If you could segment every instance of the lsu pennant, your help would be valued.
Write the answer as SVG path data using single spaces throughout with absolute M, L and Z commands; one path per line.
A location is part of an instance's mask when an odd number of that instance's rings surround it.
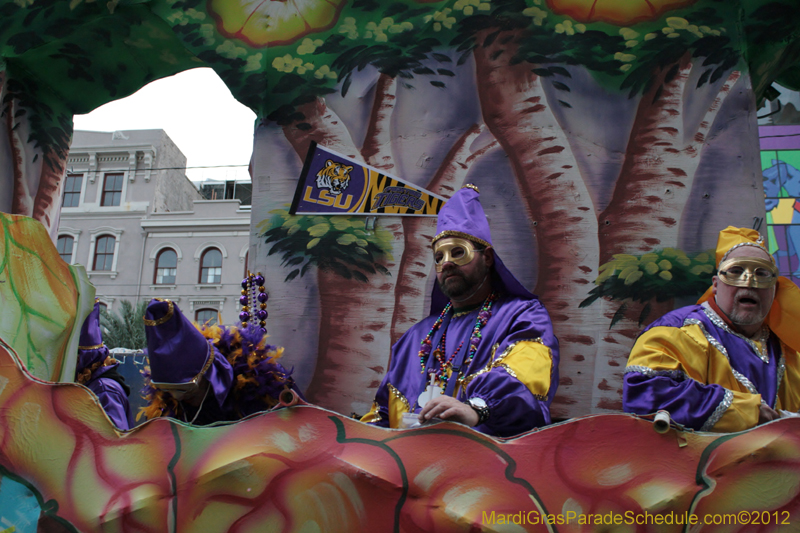
M 320 146 L 312 141 L 303 169 L 289 214 L 352 215 L 436 216 L 446 200 L 442 197 L 425 190 Z

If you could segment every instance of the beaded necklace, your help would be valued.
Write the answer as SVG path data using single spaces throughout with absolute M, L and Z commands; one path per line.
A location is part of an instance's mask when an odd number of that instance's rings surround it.
M 484 302 L 479 312 L 469 340 L 469 351 L 464 362 L 464 368 L 468 368 L 476 353 L 482 337 L 481 330 L 488 322 L 492 314 L 492 305 L 497 299 L 497 293 L 493 291 Z M 432 326 L 425 338 L 421 342 L 421 347 L 419 354 L 421 369 L 421 373 L 425 373 L 427 362 L 433 348 L 431 339 L 434 334 L 441 326 L 445 317 L 452 307 L 451 303 L 448 303 Z M 439 344 L 433 354 L 440 363 L 439 368 L 430 373 L 437 376 L 443 389 L 446 385 L 448 380 L 447 366 L 452 366 L 452 361 L 463 345 L 463 340 L 451 356 L 445 360 L 444 356 L 446 333 L 445 331 Z

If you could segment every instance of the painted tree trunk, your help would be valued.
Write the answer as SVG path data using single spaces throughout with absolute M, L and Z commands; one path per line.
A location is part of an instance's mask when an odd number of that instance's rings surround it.
M 682 215 L 689 198 L 708 134 L 723 102 L 741 75 L 733 71 L 720 86 L 707 86 L 696 89 L 690 83 L 693 65 L 688 53 L 681 60 L 657 73 L 652 88 L 642 96 L 630 136 L 625 160 L 610 203 L 600 217 L 600 265 L 610 261 L 614 253 L 640 255 L 659 249 L 678 246 Z M 595 401 L 593 407 L 603 410 L 620 410 L 623 375 L 630 349 L 641 328 L 672 309 L 672 301 L 658 302 L 615 301 L 604 299 L 598 303 L 608 325 L 619 309 L 624 305 L 624 317 L 600 337 L 594 376 Z M 691 91 L 703 91 L 711 101 L 697 128 L 688 128 L 684 109 Z M 650 309 L 646 320 L 640 324 L 640 316 L 646 305 Z
M 342 121 L 332 110 L 328 108 L 323 100 L 318 98 L 308 103 L 298 107 L 297 111 L 302 114 L 304 118 L 300 119 L 284 127 L 284 134 L 301 159 L 305 160 L 311 141 L 352 158 L 363 160 L 349 132 Z
M 431 240 L 435 235 L 437 224 L 436 218 L 418 217 L 404 217 L 402 221 L 405 241 L 404 253 L 400 265 L 395 296 L 395 310 L 391 329 L 392 345 L 415 323 L 429 314 L 425 306 L 426 296 L 423 291 L 433 270 L 433 258 L 430 246 Z M 474 153 L 470 154 L 470 144 L 483 132 L 483 127 L 476 124 L 461 135 L 449 152 L 436 173 L 426 187 L 429 191 L 449 199 L 462 185 L 473 163 L 497 144 L 493 142 Z
M 6 212 L 32 217 L 42 223 L 55 242 L 57 235 L 62 192 L 68 152 L 49 145 L 39 145 L 29 140 L 30 130 L 29 115 L 31 111 L 20 106 L 18 100 L 12 97 L 3 105 L 2 120 L 2 133 L 0 140 L 5 146 L 0 154 L 0 167 L 5 177 L 2 181 L 9 186 L 3 188 L 0 195 L 5 196 L 0 203 Z M 4 72 L 0 74 L 0 101 L 5 100 L 7 95 Z
M 505 38 L 501 33 L 488 48 L 480 45 L 474 51 L 480 101 L 485 122 L 508 156 L 536 232 L 539 259 L 536 291 L 550 314 L 561 348 L 560 387 L 551 411 L 555 417 L 567 416 L 566 405 L 580 404 L 588 413 L 591 395 L 591 375 L 595 354 L 595 338 L 585 332 L 594 330 L 599 320 L 595 311 L 578 307 L 594 278 L 598 258 L 597 223 L 593 202 L 580 174 L 565 133 L 551 110 L 539 78 L 531 70 L 533 66 L 527 63 L 511 64 L 516 48 L 513 40 L 503 45 Z M 484 38 L 481 34 L 476 42 L 482 43 Z M 580 409 L 575 405 L 570 412 Z
M 706 137 L 725 98 L 740 76 L 739 72 L 732 72 L 719 90 L 707 85 L 697 91 L 713 89 L 712 101 L 696 130 L 686 131 L 684 108 L 689 91 L 697 90 L 687 86 L 692 68 L 691 57 L 685 56 L 678 63 L 659 72 L 652 88 L 642 97 L 629 140 L 626 156 L 609 205 L 600 216 L 600 265 L 608 262 L 615 253 L 628 253 L 640 255 L 658 249 L 677 246 L 681 216 L 690 194 Z
M 363 147 L 361 152 L 367 163 L 390 174 L 394 166 L 394 161 L 391 151 L 391 117 L 395 107 L 396 99 L 397 80 L 385 74 L 380 74 L 376 85 L 375 98 Z
M 390 333 L 394 287 L 400 261 L 388 258 L 380 262 L 390 272 L 389 276 L 379 273 L 371 274 L 367 283 L 344 278 L 322 269 L 318 270 L 318 283 L 320 295 L 320 321 L 318 357 L 307 395 L 311 402 L 347 414 L 354 411 L 363 415 L 369 408 L 369 403 L 385 372 L 390 350 Z M 297 123 L 284 128 L 287 139 L 303 158 L 311 141 L 356 159 L 364 160 L 340 119 L 320 99 L 297 109 L 306 117 L 299 124 L 310 125 L 298 128 Z M 402 254 L 402 230 L 399 217 L 386 217 L 379 222 L 393 235 L 392 258 L 399 258 Z M 385 128 L 390 115 L 373 112 L 374 121 L 369 130 L 377 134 Z M 373 108 L 385 109 L 384 97 L 389 97 L 388 92 L 378 92 Z

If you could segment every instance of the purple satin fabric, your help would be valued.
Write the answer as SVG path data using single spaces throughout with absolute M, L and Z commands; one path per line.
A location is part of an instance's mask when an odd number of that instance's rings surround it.
M 131 425 L 129 418 L 129 403 L 128 398 L 120 384 L 113 379 L 100 377 L 93 377 L 85 386 L 91 390 L 98 398 L 103 408 L 109 417 L 119 429 L 126 430 L 130 429 Z M 108 369 L 113 368 L 113 366 L 103 367 Z
M 234 381 L 233 370 L 229 361 L 215 348 L 213 348 L 215 353 L 214 361 L 204 376 L 209 382 L 211 386 L 210 394 L 214 396 L 218 405 L 224 406 Z
M 638 414 L 650 414 L 662 409 L 670 412 L 670 416 L 678 423 L 694 429 L 700 429 L 722 400 L 726 390 L 718 384 L 702 384 L 690 379 L 677 380 L 667 376 L 656 376 L 648 377 L 640 373 L 626 373 L 623 388 L 623 411 Z M 705 313 L 701 305 L 694 305 L 672 311 L 651 324 L 642 333 L 656 327 L 683 327 L 686 319 L 696 319 L 700 321 L 708 333 L 725 347 L 732 367 L 753 383 L 765 402 L 774 408 L 777 400 L 777 370 L 781 351 L 778 339 L 773 334 L 768 343 L 769 363 L 765 363 L 755 354 L 746 341 L 714 324 Z M 682 354 L 686 358 L 706 358 L 699 346 L 696 354 Z
M 538 300 L 506 295 L 499 298 L 493 305 L 491 318 L 481 331 L 482 338 L 472 362 L 462 375 L 474 374 L 485 367 L 491 361 L 492 349 L 497 343 L 496 356 L 500 355 L 509 345 L 516 342 L 540 338 L 551 350 L 553 361 L 550 389 L 546 401 L 539 401 L 525 385 L 502 368 L 496 368 L 475 377 L 458 397 L 461 402 L 473 397 L 484 398 L 492 413 L 486 424 L 476 426 L 476 430 L 492 435 L 504 437 L 515 435 L 551 423 L 549 407 L 558 386 L 558 342 L 553 333 L 549 315 Z M 419 395 L 426 388 L 427 378 L 422 369 L 419 356 L 420 344 L 430 330 L 438 316 L 430 316 L 411 327 L 393 347 L 391 365 L 376 394 L 381 419 L 376 425 L 388 427 L 389 383 L 405 395 L 413 407 Z M 452 318 L 447 330 L 445 351 L 448 359 L 463 341 L 462 350 L 468 350 L 471 334 L 478 314 L 477 310 L 468 314 Z M 438 361 L 434 368 L 440 367 Z

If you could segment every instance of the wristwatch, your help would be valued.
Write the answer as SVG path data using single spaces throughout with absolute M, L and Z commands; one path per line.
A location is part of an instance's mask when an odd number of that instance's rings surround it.
M 482 424 L 486 422 L 489 418 L 490 414 L 489 408 L 485 401 L 481 398 L 477 397 L 474 397 L 467 400 L 467 404 L 474 410 L 476 411 L 479 417 L 478 424 Z

